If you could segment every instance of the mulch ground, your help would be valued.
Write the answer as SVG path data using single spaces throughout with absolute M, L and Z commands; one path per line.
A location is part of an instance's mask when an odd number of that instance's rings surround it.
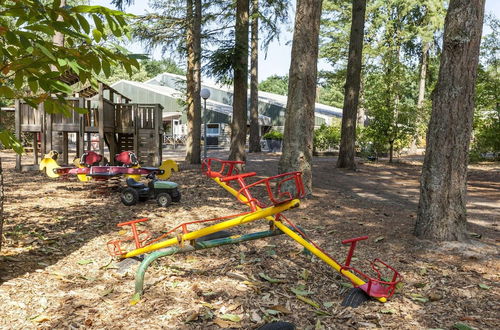
M 400 271 L 405 283 L 386 304 L 371 300 L 356 309 L 341 307 L 343 297 L 349 289 L 349 283 L 324 263 L 303 253 L 301 247 L 284 235 L 230 246 L 161 258 L 147 270 L 144 296 L 137 304 L 131 304 L 137 263 L 125 271 L 118 269 L 119 263 L 107 254 L 106 242 L 127 235 L 117 223 L 145 217 L 151 219 L 142 226 L 158 235 L 182 222 L 218 217 L 246 211 L 245 207 L 213 182 L 200 174 L 199 168 L 181 164 L 182 171 L 173 175 L 172 180 L 181 184 L 182 201 L 162 210 L 152 200 L 128 208 L 120 203 L 119 193 L 124 184 L 122 180 L 113 180 L 107 183 L 80 183 L 73 178 L 52 180 L 39 173 L 15 173 L 13 153 L 2 152 L 6 201 L 4 205 L 4 240 L 0 258 L 0 329 L 106 328 L 185 329 L 256 328 L 275 319 L 293 322 L 300 329 L 384 328 L 388 329 L 457 328 L 464 326 L 481 329 L 497 329 L 499 324 L 500 299 L 499 274 L 500 164 L 474 165 L 470 167 L 468 194 L 468 219 L 472 240 L 468 243 L 439 243 L 417 239 L 412 234 L 418 201 L 420 162 L 391 163 L 361 163 L 357 173 L 336 169 L 332 158 L 314 158 L 314 197 L 302 201 L 301 207 L 286 212 L 287 217 L 301 227 L 319 245 L 340 261 L 344 260 L 347 250 L 340 242 L 345 239 L 365 235 L 371 238 L 358 244 L 352 264 L 367 270 L 367 261 L 379 257 Z M 247 170 L 266 176 L 276 174 L 279 156 L 274 154 L 249 155 Z M 240 234 L 269 229 L 265 219 L 231 230 Z M 306 297 L 306 301 L 297 298 L 296 292 Z

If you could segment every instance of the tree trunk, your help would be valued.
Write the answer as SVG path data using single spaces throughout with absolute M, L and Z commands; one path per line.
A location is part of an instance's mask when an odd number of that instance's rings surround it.
M 392 140 L 390 141 L 389 142 L 390 147 L 389 154 L 389 163 L 392 163 L 393 161 L 393 157 L 394 145 L 394 141 Z
M 187 74 L 186 78 L 187 84 L 187 127 L 188 131 L 186 145 L 186 162 L 193 164 L 199 164 L 201 161 L 201 102 L 200 94 L 201 84 L 201 70 L 200 72 L 201 62 L 201 0 L 187 0 L 187 18 L 189 22 L 187 29 L 186 41 L 187 49 Z
M 279 169 L 280 173 L 292 171 L 301 171 L 305 188 L 308 195 L 312 194 L 312 161 L 314 117 L 317 77 L 317 67 L 319 32 L 322 3 L 322 0 L 298 0 L 297 4 L 289 76 L 288 96 L 285 117 L 284 142 L 282 154 L 279 163 Z
M 425 97 L 426 79 L 427 68 L 429 51 L 430 46 L 430 42 L 424 42 L 422 46 L 421 63 L 419 79 L 418 90 L 417 107 L 417 111 L 421 114 Z M 414 136 L 414 137 L 411 143 L 409 152 L 412 154 L 416 153 L 417 148 L 417 144 L 418 134 Z
M 3 175 L 2 162 L 0 157 L 0 252 L 2 247 L 3 239 L 3 227 L 4 217 L 3 212 L 4 192 Z
M 55 32 L 55 33 L 52 39 L 52 43 L 55 45 L 62 47 L 64 46 L 64 34 L 63 34 L 60 32 Z M 66 0 L 61 0 L 60 3 L 60 8 L 66 6 Z M 64 20 L 63 16 L 59 15 L 57 19 L 57 21 L 62 21 Z
M 248 41 L 249 19 L 249 0 L 237 0 L 235 38 L 234 78 L 233 109 L 233 115 L 231 129 L 231 142 L 229 160 L 239 160 L 244 161 L 246 157 L 245 153 L 245 149 L 247 125 L 247 100 L 248 78 Z
M 357 116 L 357 110 L 359 101 L 360 81 L 362 58 L 363 41 L 364 33 L 364 27 L 366 4 L 366 0 L 354 0 L 352 7 L 352 18 L 350 38 L 349 51 L 343 109 L 341 133 L 341 140 L 337 167 L 340 168 L 356 169 L 355 158 L 355 144 Z
M 258 111 L 258 49 L 259 45 L 258 40 L 259 0 L 252 0 L 252 13 L 251 36 L 251 48 L 250 91 L 250 123 L 249 152 L 261 152 L 260 141 L 259 113 Z
M 449 6 L 445 22 L 444 37 L 438 82 L 433 95 L 432 112 L 428 130 L 426 152 L 421 177 L 420 198 L 415 233 L 419 237 L 441 240 L 466 240 L 466 188 L 468 153 L 472 127 L 476 78 L 483 21 L 485 0 L 451 0 Z

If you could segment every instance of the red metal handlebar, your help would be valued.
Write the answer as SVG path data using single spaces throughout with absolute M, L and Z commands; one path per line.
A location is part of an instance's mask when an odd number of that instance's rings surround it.
M 241 178 L 249 177 L 257 175 L 256 174 L 256 172 L 249 172 L 247 173 L 243 173 L 231 176 L 224 177 L 220 178 L 221 183 L 222 182 L 225 182 L 235 180 Z
M 369 238 L 368 236 L 360 236 L 362 237 L 353 238 L 344 240 L 340 243 L 344 244 L 348 244 L 354 242 L 360 241 L 361 240 L 365 240 Z
M 361 240 L 365 240 L 368 239 L 368 236 L 361 236 L 363 237 L 359 237 L 345 240 L 342 241 L 342 244 L 348 244 L 350 243 L 351 245 L 349 249 L 348 254 L 346 258 L 345 263 L 343 267 L 349 267 L 350 265 L 351 259 L 353 255 L 357 242 Z

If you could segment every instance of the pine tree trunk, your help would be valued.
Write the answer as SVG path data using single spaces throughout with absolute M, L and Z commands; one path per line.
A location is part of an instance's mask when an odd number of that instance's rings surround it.
M 449 6 L 445 22 L 444 37 L 438 82 L 433 95 L 432 112 L 428 130 L 426 153 L 421 177 L 420 198 L 415 233 L 418 237 L 442 240 L 466 240 L 466 188 L 468 153 L 472 127 L 476 78 L 483 21 L 485 0 L 451 0 Z
M 250 123 L 249 152 L 261 152 L 260 141 L 260 129 L 259 124 L 258 101 L 258 49 L 259 45 L 258 40 L 258 28 L 259 0 L 252 0 L 252 13 L 251 36 L 251 48 L 250 91 Z
M 418 110 L 421 116 L 424 101 L 425 97 L 426 79 L 428 59 L 430 44 L 430 42 L 424 42 L 422 46 L 421 62 L 419 80 L 418 89 L 417 108 L 417 112 Z M 416 153 L 417 148 L 417 144 L 418 134 L 414 136 L 409 149 L 410 154 Z
M 235 47 L 234 72 L 233 114 L 231 129 L 231 142 L 229 160 L 239 160 L 244 161 L 246 157 L 245 152 L 247 121 L 248 116 L 247 111 L 248 68 L 248 41 L 249 19 L 249 0 L 237 0 L 236 16 Z
M 348 63 L 344 99 L 341 133 L 341 140 L 337 167 L 341 168 L 356 169 L 355 156 L 355 144 L 357 116 L 357 111 L 359 100 L 360 82 L 362 59 L 362 55 L 364 31 L 364 27 L 366 4 L 366 0 L 354 0 L 352 7 L 352 18 L 350 38 Z
M 3 213 L 4 195 L 4 190 L 3 175 L 3 171 L 1 157 L 0 159 L 0 252 L 2 247 L 3 239 L 3 228 L 4 218 Z
M 285 117 L 284 145 L 279 164 L 280 173 L 292 171 L 301 171 L 307 195 L 312 194 L 312 161 L 314 118 L 317 78 L 317 67 L 319 32 L 322 3 L 322 0 L 298 0 L 297 4 L 289 76 L 288 96 Z
M 389 143 L 390 148 L 389 151 L 389 163 L 392 163 L 393 161 L 393 157 L 394 145 L 394 141 L 393 140 L 389 141 Z
M 201 73 L 200 69 L 201 63 L 201 0 L 187 0 L 187 18 L 189 22 L 187 29 L 186 41 L 187 47 L 187 74 L 186 78 L 187 84 L 187 129 L 188 131 L 186 143 L 186 162 L 193 164 L 199 164 L 201 161 L 201 100 L 200 96 L 201 82 Z

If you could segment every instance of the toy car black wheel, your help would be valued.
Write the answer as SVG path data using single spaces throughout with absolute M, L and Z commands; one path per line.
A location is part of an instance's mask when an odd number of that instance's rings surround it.
M 178 190 L 174 190 L 176 191 L 172 192 L 172 196 L 171 194 L 172 200 L 173 202 L 177 202 L 176 203 L 181 201 L 181 192 Z
M 167 193 L 161 193 L 157 195 L 157 204 L 162 207 L 166 207 L 170 205 L 172 201 L 172 197 Z
M 129 206 L 135 205 L 138 202 L 139 198 L 139 194 L 136 189 L 130 188 L 126 188 L 122 191 L 121 196 L 121 200 L 124 205 Z

